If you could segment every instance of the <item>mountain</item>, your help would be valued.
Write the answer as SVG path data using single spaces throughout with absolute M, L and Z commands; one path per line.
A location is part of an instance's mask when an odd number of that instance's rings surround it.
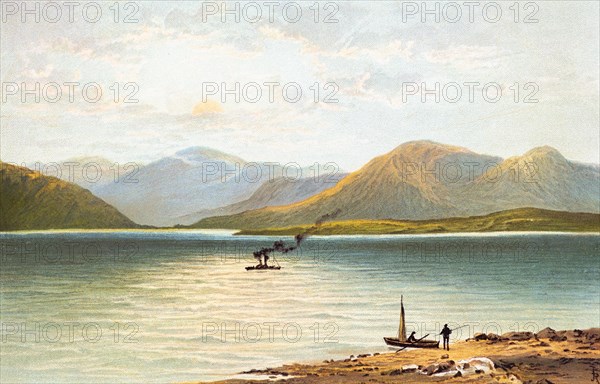
M 178 218 L 179 223 L 185 225 L 191 224 L 205 217 L 228 215 L 269 206 L 274 206 L 291 204 L 305 199 L 334 186 L 347 175 L 343 173 L 338 174 L 332 174 L 322 175 L 316 178 L 311 177 L 303 178 L 299 180 L 292 180 L 288 178 L 280 177 L 270 180 L 265 181 L 249 198 L 240 202 L 228 205 L 223 207 L 201 211 Z
M 299 178 L 305 175 L 312 175 L 314 171 L 306 168 L 288 167 L 276 163 L 258 162 L 249 162 L 232 155 L 206 147 L 190 147 L 167 157 L 140 167 L 131 180 L 104 184 L 92 189 L 95 194 L 116 207 L 129 217 L 139 223 L 158 226 L 171 226 L 184 222 L 189 224 L 203 216 L 203 212 L 245 201 L 266 182 L 286 175 L 290 178 Z
M 139 168 L 138 172 L 128 182 L 110 183 L 93 190 L 95 194 L 113 205 L 135 221 L 144 224 L 163 226 L 177 224 L 176 218 L 199 210 L 214 208 L 244 199 L 261 184 L 257 183 L 248 183 L 245 178 L 230 174 L 227 170 L 241 168 L 246 164 L 244 160 L 209 148 L 193 147 L 178 152 L 171 156 L 165 157 Z
M 89 191 L 77 186 L 54 177 L 46 176 L 27 168 L 0 162 L 0 230 L 64 229 L 69 228 L 87 229 L 102 228 L 135 228 L 139 226 L 130 220 L 113 207 L 95 196 Z
M 478 154 L 464 148 L 425 141 L 416 141 L 403 144 L 386 154 L 375 158 L 357 171 L 350 174 L 333 187 L 298 203 L 249 211 L 233 215 L 204 218 L 192 226 L 203 228 L 233 228 L 242 229 L 280 227 L 313 223 L 323 216 L 335 214 L 335 220 L 375 219 L 424 220 L 461 216 L 482 215 L 513 208 L 528 207 L 566 211 L 579 211 L 596 213 L 600 211 L 600 174 L 598 166 L 580 164 L 568 161 L 557 151 L 549 147 L 537 148 L 521 156 L 503 160 L 497 157 Z
M 477 200 L 477 205 L 470 205 L 469 213 L 476 214 L 492 210 L 517 208 L 527 206 L 556 210 L 576 212 L 598 212 L 600 203 L 600 168 L 596 166 L 572 162 L 563 157 L 556 149 L 545 146 L 532 149 L 523 155 L 509 158 L 487 172 L 469 185 L 461 196 L 464 198 L 461 203 L 467 205 L 469 201 Z

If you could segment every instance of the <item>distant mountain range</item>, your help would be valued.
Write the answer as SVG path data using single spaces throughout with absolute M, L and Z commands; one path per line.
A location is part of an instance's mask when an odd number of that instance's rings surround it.
M 271 197 L 279 203 L 286 204 L 301 200 L 313 191 L 318 192 L 334 184 L 316 181 L 313 189 L 301 180 L 288 183 L 277 181 L 285 173 L 284 165 L 264 162 L 248 162 L 238 157 L 205 147 L 192 147 L 138 168 L 134 175 L 130 169 L 128 182 L 117 182 L 99 183 L 89 187 L 97 195 L 117 208 L 138 223 L 157 226 L 172 226 L 178 224 L 190 224 L 201 218 L 210 216 L 212 211 L 230 214 L 240 212 L 246 209 L 255 209 L 270 205 L 267 198 L 252 195 L 266 183 L 272 183 L 275 190 L 279 186 L 287 190 L 274 193 Z M 307 168 L 301 168 L 301 175 L 308 176 L 314 174 Z M 289 178 L 296 178 L 296 169 L 289 170 Z
M 596 165 L 581 164 L 567 160 L 555 149 L 548 147 L 535 148 L 523 155 L 506 159 L 474 153 L 468 149 L 426 141 L 416 141 L 403 144 L 386 154 L 375 158 L 360 169 L 350 174 L 333 187 L 302 201 L 292 204 L 258 209 L 232 215 L 204 218 L 192 226 L 199 228 L 224 228 L 247 229 L 292 226 L 312 223 L 325 215 L 335 214 L 335 220 L 372 219 L 422 220 L 487 214 L 512 208 L 527 207 L 576 212 L 600 213 L 600 168 Z
M 89 191 L 78 186 L 53 177 L 43 175 L 27 168 L 0 162 L 0 230 L 31 230 L 77 228 L 81 229 L 104 228 L 135 228 L 140 227 L 116 209 L 94 195 Z
M 425 141 L 416 141 L 403 144 L 386 154 L 373 159 L 360 169 L 347 175 L 342 173 L 332 175 L 326 170 L 320 169 L 320 176 L 313 177 L 314 169 L 302 168 L 302 175 L 309 176 L 295 180 L 283 177 L 284 168 L 279 164 L 245 161 L 241 158 L 205 147 L 192 147 L 146 165 L 130 163 L 118 165 L 99 157 L 78 158 L 63 162 L 80 163 L 70 179 L 79 186 L 20 167 L 2 163 L 2 229 L 88 228 L 132 228 L 144 223 L 159 226 L 188 225 L 195 228 L 213 228 L 254 229 L 308 225 L 318 220 L 428 220 L 452 217 L 478 216 L 506 210 L 528 207 L 558 211 L 600 213 L 600 166 L 570 162 L 552 147 L 538 147 L 524 154 L 506 159 L 476 153 L 464 148 Z M 81 164 L 92 163 L 85 178 L 81 176 Z M 67 178 L 73 174 L 63 171 L 62 177 Z

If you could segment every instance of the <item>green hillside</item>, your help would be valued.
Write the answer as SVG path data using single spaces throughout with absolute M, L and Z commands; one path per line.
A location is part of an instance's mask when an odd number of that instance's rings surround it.
M 546 210 L 533 208 L 522 208 L 493 213 L 489 215 L 417 221 L 383 220 L 350 220 L 327 222 L 317 226 L 312 225 L 293 226 L 281 228 L 251 229 L 242 230 L 236 234 L 245 235 L 295 235 L 301 233 L 308 233 L 312 235 L 347 235 L 370 234 L 415 234 L 438 233 L 473 232 L 515 231 L 543 231 L 600 232 L 600 215 L 591 213 L 576 213 Z
M 91 192 L 78 186 L 53 177 L 45 176 L 30 169 L 0 162 L 0 230 L 4 231 L 15 230 L 70 229 L 123 228 L 135 228 L 139 227 L 116 209 L 102 200 L 94 196 Z

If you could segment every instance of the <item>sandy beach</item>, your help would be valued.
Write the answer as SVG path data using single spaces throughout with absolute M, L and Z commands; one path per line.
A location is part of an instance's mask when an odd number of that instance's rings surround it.
M 441 382 L 464 383 L 518 383 L 539 384 L 562 383 L 600 383 L 600 328 L 581 330 L 557 331 L 547 328 L 535 334 L 527 332 L 510 332 L 500 336 L 493 334 L 477 334 L 472 338 L 452 344 L 449 352 L 442 349 L 409 349 L 402 351 L 377 354 L 362 353 L 340 360 L 329 360 L 316 364 L 290 364 L 275 368 L 257 369 L 241 373 L 233 379 L 219 382 L 232 384 L 236 383 L 284 381 L 288 383 L 416 383 Z

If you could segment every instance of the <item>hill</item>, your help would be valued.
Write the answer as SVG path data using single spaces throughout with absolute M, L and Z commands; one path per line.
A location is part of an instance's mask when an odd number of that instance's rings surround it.
M 46 176 L 27 168 L 0 162 L 0 230 L 27 230 L 60 229 L 135 228 L 140 227 L 104 201 L 96 197 L 89 191 L 78 186 L 53 177 Z
M 543 231 L 600 232 L 600 214 L 563 212 L 530 208 L 522 208 L 498 212 L 483 216 L 465 217 L 416 221 L 382 220 L 355 220 L 327 222 L 317 226 L 309 225 L 279 228 L 255 229 L 242 230 L 236 234 L 243 235 L 288 235 L 292 236 L 301 233 L 306 233 L 312 235 L 335 235 L 414 234 L 471 232 L 522 231 Z

